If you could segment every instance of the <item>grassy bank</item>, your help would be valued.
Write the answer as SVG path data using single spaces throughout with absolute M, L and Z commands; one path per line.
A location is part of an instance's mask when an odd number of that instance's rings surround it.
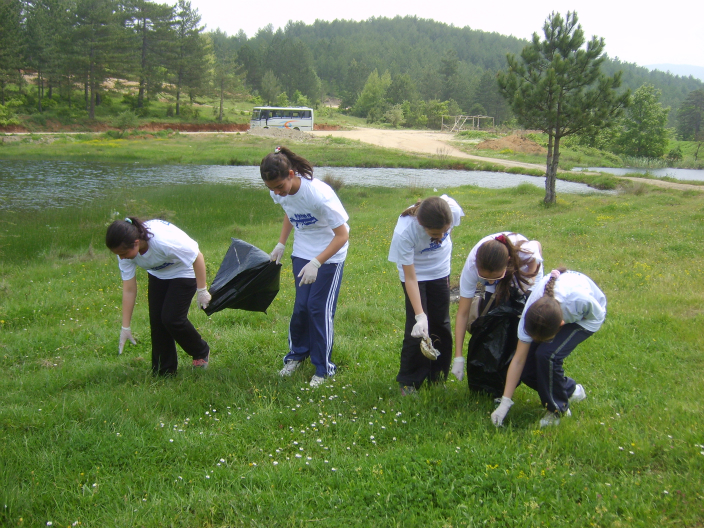
M 281 213 L 264 190 L 239 189 L 221 184 L 126 190 L 76 209 L 0 212 L 0 388 L 3 404 L 0 408 L 0 524 L 4 526 L 224 526 L 298 526 L 316 522 L 328 526 L 695 526 L 701 522 L 704 461 L 702 417 L 702 291 L 695 286 L 702 271 L 704 200 L 700 193 L 650 190 L 638 195 L 598 196 L 560 195 L 557 206 L 544 208 L 541 189 L 526 185 L 501 191 L 466 187 L 447 190 L 468 213 L 455 232 L 452 283 L 456 284 L 466 253 L 483 235 L 507 228 L 542 241 L 547 269 L 562 264 L 589 274 L 610 299 L 606 325 L 566 360 L 566 372 L 585 386 L 588 396 L 556 430 L 538 430 L 540 411 L 536 393 L 519 386 L 505 429 L 496 430 L 488 418 L 495 405 L 487 398 L 470 394 L 465 383 L 449 380 L 444 387 L 423 388 L 418 398 L 401 398 L 394 382 L 403 328 L 402 294 L 395 268 L 386 259 L 396 215 L 424 191 L 343 187 L 339 194 L 350 215 L 351 239 L 337 314 L 334 359 L 340 367 L 337 377 L 319 390 L 309 390 L 310 364 L 285 381 L 275 375 L 286 347 L 287 326 L 294 294 L 289 261 L 285 258 L 281 291 L 267 314 L 225 310 L 208 318 L 193 307 L 191 317 L 213 349 L 209 370 L 192 372 L 184 355 L 177 378 L 157 381 L 148 375 L 150 351 L 144 272 L 138 275 L 140 291 L 132 327 L 139 343 L 117 356 L 121 288 L 116 262 L 103 246 L 105 226 L 114 216 L 164 214 L 200 242 L 211 281 L 233 235 L 270 251 L 279 235 Z

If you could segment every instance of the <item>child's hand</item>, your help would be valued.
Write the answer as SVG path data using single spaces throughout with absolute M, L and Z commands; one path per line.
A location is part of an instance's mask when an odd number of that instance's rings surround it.
M 281 259 L 283 255 L 285 249 L 285 245 L 279 242 L 271 253 L 270 256 L 270 260 L 276 262 L 276 264 L 280 264 Z
M 495 426 L 499 427 L 503 425 L 503 421 L 508 412 L 510 408 L 514 403 L 511 399 L 506 397 L 502 396 L 500 405 L 497 408 L 491 415 L 491 419 Z
M 412 337 L 420 338 L 428 335 L 428 322 L 427 317 L 425 313 L 422 313 L 415 316 L 416 323 L 412 329 L 411 334 Z
M 131 327 L 122 327 L 121 329 L 119 341 L 119 354 L 122 354 L 125 344 L 128 339 L 134 345 L 136 345 L 136 342 L 131 333 Z
M 462 356 L 458 357 L 455 357 L 453 361 L 451 372 L 456 377 L 458 381 L 462 381 L 464 376 L 465 364 L 465 358 Z
M 304 266 L 301 270 L 298 275 L 299 278 L 302 277 L 299 286 L 306 284 L 311 284 L 315 281 L 317 277 L 318 269 L 321 265 L 319 261 L 315 258 L 314 258 Z

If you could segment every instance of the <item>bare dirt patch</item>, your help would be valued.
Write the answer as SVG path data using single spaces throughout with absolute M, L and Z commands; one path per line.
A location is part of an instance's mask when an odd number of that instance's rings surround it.
M 310 134 L 298 130 L 281 128 L 256 128 L 248 130 L 248 134 L 258 136 L 287 139 L 301 142 L 310 141 L 314 138 Z
M 522 136 L 513 134 L 515 135 L 506 136 L 501 138 L 486 140 L 476 145 L 476 149 L 487 150 L 492 150 L 499 151 L 508 149 L 514 152 L 517 152 L 531 154 L 547 154 L 547 149 L 533 141 Z

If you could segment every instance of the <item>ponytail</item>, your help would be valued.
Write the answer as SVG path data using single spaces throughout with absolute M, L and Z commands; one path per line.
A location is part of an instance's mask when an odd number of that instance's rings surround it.
M 421 226 L 428 229 L 441 229 L 453 224 L 453 216 L 449 205 L 442 197 L 432 196 L 421 201 L 421 199 L 415 204 L 404 211 L 400 217 L 411 216 L 415 216 Z
M 288 177 L 290 171 L 293 170 L 295 174 L 309 180 L 313 180 L 313 168 L 309 161 L 302 157 L 297 155 L 287 148 L 280 146 L 276 148 L 274 153 L 267 154 L 262 160 L 260 167 L 260 172 L 261 178 L 265 181 L 274 181 Z
M 515 284 L 523 292 L 527 291 L 533 277 L 535 277 L 538 271 L 528 274 L 520 270 L 530 259 L 521 259 L 520 248 L 525 241 L 521 241 L 515 245 L 511 241 L 508 235 L 500 234 L 493 239 L 485 242 L 478 248 L 476 256 L 476 265 L 478 269 L 490 273 L 499 272 L 504 269 L 506 270 L 504 277 L 497 282 L 496 291 L 496 301 L 500 302 L 510 296 L 510 287 Z
M 128 217 L 124 220 L 115 220 L 107 229 L 105 242 L 107 247 L 110 249 L 131 248 L 134 244 L 135 240 L 141 240 L 148 241 L 153 235 L 141 220 L 136 217 Z
M 550 272 L 550 277 L 545 286 L 543 296 L 530 306 L 523 317 L 524 321 L 524 327 L 527 334 L 536 341 L 540 342 L 548 340 L 555 336 L 559 330 L 563 320 L 562 310 L 559 302 L 554 296 L 554 290 L 556 282 L 562 272 L 568 271 L 563 266 Z

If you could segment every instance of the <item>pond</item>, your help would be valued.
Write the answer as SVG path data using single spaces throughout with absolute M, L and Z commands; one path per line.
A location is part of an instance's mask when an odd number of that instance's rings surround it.
M 252 187 L 263 187 L 257 166 L 167 165 L 150 166 L 139 164 L 115 164 L 83 162 L 47 161 L 14 161 L 0 160 L 0 209 L 67 207 L 86 202 L 106 191 L 128 187 L 210 183 L 229 183 L 233 185 Z M 423 169 L 326 167 L 315 168 L 315 176 L 322 179 L 329 175 L 342 179 L 347 185 L 366 186 L 435 188 L 443 189 L 465 185 L 473 185 L 488 188 L 501 188 L 514 187 L 522 183 L 529 183 L 544 189 L 544 178 L 497 172 L 481 172 Z M 557 180 L 556 193 L 588 193 L 601 192 L 582 184 Z
M 598 172 L 604 172 L 618 176 L 622 176 L 630 174 L 647 174 L 657 178 L 668 177 L 674 178 L 679 180 L 700 181 L 704 181 L 704 170 L 692 169 L 665 168 L 659 169 L 633 168 L 615 168 L 593 167 L 586 168 L 585 167 L 571 169 L 574 171 L 579 171 L 586 170 Z

